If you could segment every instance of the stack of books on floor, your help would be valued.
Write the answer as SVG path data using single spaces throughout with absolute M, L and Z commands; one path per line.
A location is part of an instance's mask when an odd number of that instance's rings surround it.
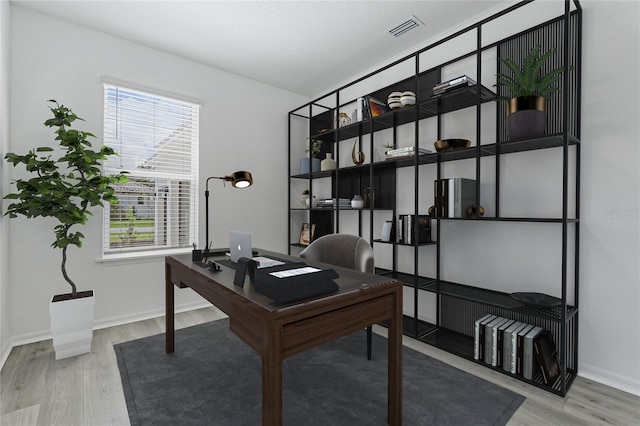
M 488 314 L 475 321 L 474 350 L 474 359 L 523 377 L 532 381 L 541 372 L 545 384 L 552 386 L 560 375 L 560 369 L 557 354 L 551 333 L 537 326 L 494 315 Z
M 472 86 L 476 85 L 476 81 L 472 79 L 468 75 L 464 75 L 459 77 L 439 83 L 433 87 L 433 93 L 432 98 L 436 97 L 453 90 L 463 87 Z
M 414 156 L 416 151 L 414 145 L 409 147 L 405 147 L 388 150 L 385 155 L 385 160 L 397 160 L 405 158 L 410 158 Z M 432 153 L 430 150 L 423 148 L 418 147 L 418 155 L 424 155 Z
M 319 199 L 317 204 L 317 208 L 323 208 L 332 209 L 337 207 L 337 205 L 341 209 L 351 208 L 351 203 L 350 199 L 346 199 L 340 198 L 339 199 L 333 198 L 328 198 L 324 199 Z

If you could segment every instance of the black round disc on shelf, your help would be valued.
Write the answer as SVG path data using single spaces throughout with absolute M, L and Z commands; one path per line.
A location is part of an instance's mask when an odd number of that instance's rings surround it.
M 517 292 L 511 294 L 511 297 L 516 300 L 527 306 L 537 307 L 544 308 L 548 308 L 561 306 L 562 302 L 561 299 L 541 293 L 531 292 Z

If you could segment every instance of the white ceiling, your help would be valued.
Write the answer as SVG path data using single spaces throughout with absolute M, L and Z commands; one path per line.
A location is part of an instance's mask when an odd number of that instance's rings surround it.
M 227 71 L 310 97 L 316 96 L 338 86 L 342 82 L 417 46 L 452 29 L 473 23 L 477 19 L 504 7 L 505 0 L 349 1 L 201 1 L 179 0 L 169 1 L 11 0 L 15 4 Z M 388 29 L 414 15 L 426 24 L 398 38 L 388 35 Z

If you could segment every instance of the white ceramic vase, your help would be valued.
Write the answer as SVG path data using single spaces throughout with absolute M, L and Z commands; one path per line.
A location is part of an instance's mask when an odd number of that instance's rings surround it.
M 327 153 L 325 158 L 321 163 L 321 171 L 325 171 L 337 169 L 336 168 L 337 165 L 336 162 L 332 157 L 332 153 Z
M 362 209 L 364 206 L 364 202 L 363 198 L 359 195 L 355 195 L 351 201 L 351 207 L 354 209 Z
M 54 296 L 50 304 L 50 308 L 51 328 L 55 353 L 55 359 L 57 360 L 91 352 L 91 345 L 93 334 L 95 295 L 92 289 L 89 296 L 66 300 L 54 301 L 57 296 Z

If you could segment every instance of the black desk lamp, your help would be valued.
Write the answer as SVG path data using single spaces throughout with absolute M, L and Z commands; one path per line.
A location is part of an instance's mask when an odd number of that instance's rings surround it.
M 245 188 L 251 186 L 253 182 L 251 173 L 246 171 L 238 171 L 229 175 L 221 177 L 210 177 L 206 179 L 205 191 L 206 209 L 206 231 L 205 252 L 204 250 L 205 257 L 207 257 L 209 246 L 209 191 L 208 184 L 210 179 L 218 179 L 223 180 L 223 186 L 225 182 L 231 182 L 231 185 L 235 188 Z

